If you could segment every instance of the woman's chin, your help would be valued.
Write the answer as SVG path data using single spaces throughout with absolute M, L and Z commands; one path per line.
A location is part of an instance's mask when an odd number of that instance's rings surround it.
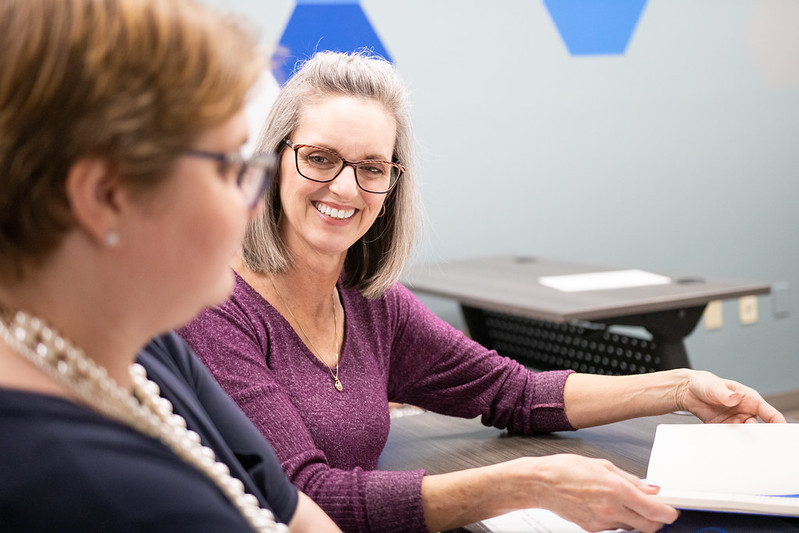
M 349 249 L 358 241 L 358 238 L 343 238 L 339 235 L 329 236 L 331 235 L 325 235 L 314 238 L 311 242 L 314 249 L 318 252 L 328 255 L 333 255 L 346 254 Z
M 217 305 L 226 301 L 231 295 L 234 287 L 235 279 L 233 268 L 227 268 L 225 271 L 224 277 L 219 281 L 216 293 L 216 300 L 210 305 Z
M 229 279 L 219 283 L 215 290 L 208 293 L 205 299 L 196 306 L 186 312 L 184 316 L 177 317 L 176 323 L 171 325 L 169 329 L 173 329 L 181 327 L 194 319 L 198 315 L 207 308 L 222 304 L 230 297 L 233 288 L 234 280 L 231 270 Z
M 230 296 L 233 290 L 234 284 L 234 273 L 232 269 L 227 268 L 223 276 L 221 276 L 213 286 L 213 288 L 209 287 L 209 290 L 205 300 L 203 303 L 201 308 L 196 311 L 198 315 L 203 309 L 224 303 Z

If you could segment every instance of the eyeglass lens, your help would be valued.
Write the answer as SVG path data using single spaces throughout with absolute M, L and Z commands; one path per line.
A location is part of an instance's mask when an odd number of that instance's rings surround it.
M 354 162 L 346 162 L 334 152 L 318 147 L 304 145 L 295 147 L 296 162 L 299 173 L 303 176 L 314 181 L 325 182 L 335 179 L 343 170 L 345 166 L 351 166 L 355 168 L 356 181 L 361 188 L 367 192 L 384 193 L 390 190 L 395 184 L 401 174 L 401 169 L 395 164 L 385 161 L 369 160 Z
M 259 153 L 248 159 L 243 159 L 239 154 L 233 153 L 215 152 L 197 149 L 190 149 L 185 152 L 186 155 L 210 159 L 218 162 L 220 166 L 220 172 L 228 177 L 235 176 L 236 182 L 246 202 L 251 206 L 256 205 L 264 190 L 270 186 L 277 170 L 277 159 L 274 154 L 266 153 Z
M 251 205 L 255 205 L 263 192 L 271 183 L 274 173 L 276 164 L 273 159 L 265 156 L 256 156 L 253 159 L 240 163 L 237 169 L 237 183 L 246 201 Z

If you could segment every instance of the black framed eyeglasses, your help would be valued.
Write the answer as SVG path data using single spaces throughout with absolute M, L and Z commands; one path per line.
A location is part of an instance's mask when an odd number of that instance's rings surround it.
M 350 161 L 343 158 L 331 149 L 314 145 L 294 143 L 288 139 L 284 139 L 284 143 L 294 151 L 296 168 L 299 174 L 306 179 L 321 183 L 332 182 L 348 165 L 353 168 L 358 187 L 366 192 L 377 194 L 386 194 L 392 190 L 405 170 L 404 166 L 396 162 L 377 160 Z
M 220 163 L 220 172 L 225 175 L 235 175 L 237 185 L 241 191 L 246 203 L 251 207 L 255 206 L 264 192 L 270 185 L 275 175 L 277 168 L 277 159 L 275 155 L 270 153 L 259 153 L 247 158 L 232 152 L 217 152 L 195 149 L 186 150 L 186 155 L 210 159 Z

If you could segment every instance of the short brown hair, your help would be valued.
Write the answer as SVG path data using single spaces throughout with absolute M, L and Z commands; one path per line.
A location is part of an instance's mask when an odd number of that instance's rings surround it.
M 259 151 L 275 152 L 285 147 L 281 142 L 290 136 L 298 126 L 303 107 L 325 96 L 348 96 L 376 101 L 385 107 L 396 121 L 396 139 L 392 157 L 404 165 L 406 170 L 385 200 L 385 215 L 378 218 L 362 238 L 348 249 L 344 267 L 344 287 L 356 287 L 368 298 L 377 298 L 398 279 L 413 249 L 419 226 L 420 202 L 417 189 L 415 153 L 407 90 L 392 65 L 384 59 L 365 52 L 342 53 L 332 52 L 319 52 L 303 64 L 281 90 L 266 119 L 259 142 Z M 258 272 L 283 272 L 292 266 L 293 259 L 277 228 L 281 213 L 278 177 L 265 195 L 265 205 L 258 217 L 250 221 L 243 243 L 243 258 L 248 267 Z
M 161 182 L 173 167 L 177 156 L 191 145 L 200 133 L 224 122 L 243 106 L 248 91 L 262 71 L 262 60 L 252 35 L 236 22 L 190 0 L 5 0 L 0 3 L 0 210 L 0 280 L 22 278 L 25 265 L 42 263 L 73 224 L 65 193 L 65 177 L 71 165 L 81 157 L 105 157 L 132 188 L 143 193 Z

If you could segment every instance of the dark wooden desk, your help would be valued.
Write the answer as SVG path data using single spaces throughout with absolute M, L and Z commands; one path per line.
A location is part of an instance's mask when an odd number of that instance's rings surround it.
M 498 256 L 417 266 L 406 271 L 402 281 L 413 291 L 459 300 L 472 337 L 482 344 L 537 368 L 571 368 L 583 372 L 623 374 L 690 366 L 683 340 L 696 326 L 708 301 L 770 293 L 769 284 L 671 274 L 671 284 L 575 292 L 564 292 L 539 284 L 539 277 L 614 271 L 618 268 L 530 257 Z M 651 334 L 652 340 L 631 338 L 606 332 L 606 325 L 641 326 Z
M 673 414 L 635 419 L 599 427 L 539 436 L 510 436 L 504 431 L 483 426 L 478 419 L 461 419 L 426 412 L 393 419 L 387 444 L 379 460 L 379 470 L 408 470 L 423 468 L 430 474 L 438 474 L 496 463 L 524 456 L 540 456 L 559 453 L 571 453 L 610 460 L 619 467 L 644 479 L 657 425 L 663 423 L 700 423 L 693 415 Z M 776 518 L 735 515 L 737 520 L 748 520 L 752 525 L 752 530 L 742 526 L 736 531 L 799 531 L 799 522 L 787 525 Z M 476 533 L 486 532 L 480 524 L 473 524 L 456 531 Z M 702 514 L 689 517 L 684 518 L 702 523 Z M 696 527 L 676 531 L 696 531 Z
M 569 453 L 608 459 L 621 468 L 639 477 L 645 477 L 649 456 L 657 425 L 661 423 L 694 423 L 699 421 L 691 415 L 672 414 L 636 419 L 598 427 L 538 436 L 510 436 L 507 432 L 483 426 L 478 419 L 462 419 L 427 412 L 393 419 L 388 441 L 379 461 L 379 470 L 408 470 L 422 467 L 430 474 L 437 474 L 492 464 L 524 456 L 540 456 L 558 453 Z

